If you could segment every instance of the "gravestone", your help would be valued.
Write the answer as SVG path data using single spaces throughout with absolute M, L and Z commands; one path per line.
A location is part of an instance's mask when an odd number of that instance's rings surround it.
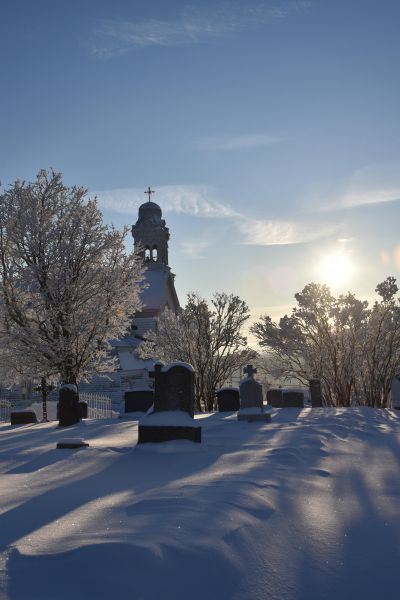
M 393 378 L 391 386 L 392 402 L 392 407 L 397 410 L 400 410 L 400 374 Z
M 126 391 L 124 395 L 125 407 L 125 413 L 134 412 L 147 412 L 154 402 L 154 391 L 151 389 L 145 389 L 141 390 L 130 390 Z
M 312 379 L 310 380 L 309 381 L 309 386 L 311 402 L 312 407 L 323 407 L 322 396 L 321 381 L 318 379 Z
M 61 439 L 57 442 L 56 449 L 76 449 L 84 447 L 89 447 L 89 443 L 80 438 L 64 438 L 62 439 Z
M 81 419 L 87 419 L 88 417 L 88 402 L 84 401 L 79 401 L 79 414 Z
M 11 411 L 10 415 L 10 419 L 11 425 L 18 425 L 23 424 L 38 423 L 37 416 L 34 410 L 17 410 Z
M 254 374 L 258 371 L 249 365 L 243 370 L 247 377 L 241 381 L 239 389 L 240 395 L 240 408 L 238 412 L 238 420 L 271 422 L 271 418 L 270 414 L 264 411 L 263 398 L 263 392 L 261 384 L 254 380 Z
M 238 411 L 240 407 L 240 397 L 238 388 L 228 387 L 224 387 L 216 392 L 217 398 L 218 410 L 219 412 Z
M 78 391 L 76 385 L 70 384 L 65 384 L 60 388 L 59 395 L 58 412 L 59 426 L 64 427 L 70 426 L 80 422 L 80 412 Z
M 303 392 L 297 390 L 293 390 L 282 388 L 274 388 L 267 391 L 267 401 L 272 407 L 277 408 L 304 407 L 304 396 Z
M 284 390 L 275 388 L 267 391 L 267 400 L 268 404 L 275 408 L 283 408 L 284 404 L 283 403 L 283 391 Z
M 177 362 L 165 366 L 161 363 L 155 363 L 154 372 L 150 374 L 154 379 L 155 383 L 154 390 L 154 411 L 146 416 L 139 422 L 139 430 L 138 443 L 171 441 L 172 440 L 186 439 L 197 443 L 201 443 L 201 427 L 195 425 L 194 417 L 195 399 L 194 392 L 195 374 L 192 366 L 187 363 Z
M 304 408 L 304 393 L 297 391 L 283 390 L 283 407 L 295 408 Z

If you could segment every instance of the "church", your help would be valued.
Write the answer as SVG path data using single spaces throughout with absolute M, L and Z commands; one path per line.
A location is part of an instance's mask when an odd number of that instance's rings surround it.
M 141 293 L 142 309 L 133 319 L 131 334 L 113 344 L 117 348 L 120 367 L 124 374 L 131 371 L 145 371 L 148 367 L 148 361 L 144 361 L 138 358 L 136 351 L 146 332 L 156 327 L 156 318 L 167 308 L 176 312 L 179 308 L 179 302 L 175 288 L 174 281 L 175 276 L 171 271 L 168 261 L 168 242 L 170 237 L 169 230 L 163 218 L 160 206 L 150 200 L 140 206 L 137 223 L 132 228 L 135 251 L 140 252 L 146 267 L 144 278 L 144 288 Z M 151 193 L 150 187 L 147 193 Z
M 123 401 L 125 391 L 136 389 L 148 389 L 149 383 L 148 373 L 155 361 L 141 359 L 138 355 L 137 350 L 146 332 L 156 328 L 156 318 L 167 308 L 177 313 L 179 306 L 179 302 L 174 283 L 175 276 L 170 269 L 168 258 L 168 244 L 170 237 L 169 229 L 162 217 L 162 211 L 159 205 L 151 201 L 153 190 L 149 189 L 145 192 L 150 199 L 139 207 L 137 221 L 132 227 L 132 235 L 134 239 L 134 247 L 141 255 L 146 268 L 144 275 L 144 288 L 141 293 L 142 309 L 132 318 L 132 327 L 130 333 L 120 340 L 113 340 L 112 344 L 119 366 L 117 371 L 106 376 L 95 376 L 89 384 L 80 383 L 79 388 L 82 392 L 97 393 L 109 396 L 116 405 Z

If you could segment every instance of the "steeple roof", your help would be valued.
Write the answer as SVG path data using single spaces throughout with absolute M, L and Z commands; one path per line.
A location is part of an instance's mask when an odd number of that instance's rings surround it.
M 154 217 L 156 217 L 156 220 L 161 220 L 162 214 L 161 209 L 159 205 L 153 202 L 144 202 L 139 208 L 138 222 L 150 219 L 154 221 Z

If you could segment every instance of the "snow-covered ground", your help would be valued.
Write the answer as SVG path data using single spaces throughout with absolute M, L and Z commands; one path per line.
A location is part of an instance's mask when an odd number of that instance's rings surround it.
M 305 409 L 273 409 L 271 424 L 238 422 L 234 415 L 227 413 L 197 416 L 203 428 L 203 445 L 185 441 L 136 447 L 137 423 L 134 418 L 105 421 L 86 421 L 65 431 L 52 423 L 14 427 L 0 424 L 0 598 L 15 600 L 165 599 L 334 600 L 397 600 L 400 596 L 400 414 L 369 409 Z M 78 450 L 56 450 L 56 441 L 66 436 L 85 438 L 91 447 Z

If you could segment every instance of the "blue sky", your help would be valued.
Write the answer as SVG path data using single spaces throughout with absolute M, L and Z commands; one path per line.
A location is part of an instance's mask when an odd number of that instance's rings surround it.
M 62 172 L 67 183 L 83 185 L 98 195 L 106 220 L 120 226 L 134 223 L 147 186 L 151 184 L 171 231 L 170 258 L 181 302 L 188 290 L 197 290 L 208 298 L 214 290 L 237 293 L 248 302 L 255 317 L 265 311 L 277 317 L 293 306 L 293 295 L 311 281 L 328 281 L 338 293 L 351 289 L 366 298 L 387 275 L 400 276 L 399 208 L 400 204 L 400 36 L 400 3 L 396 0 L 343 0 L 207 1 L 3 0 L 1 14 L 0 177 L 4 186 L 18 178 L 32 180 L 39 169 L 51 167 Z

